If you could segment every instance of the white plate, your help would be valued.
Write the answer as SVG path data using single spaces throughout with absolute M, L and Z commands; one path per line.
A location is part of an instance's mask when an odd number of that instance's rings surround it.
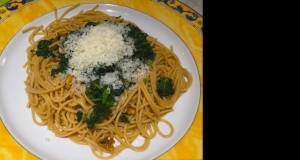
M 25 88 L 24 81 L 27 77 L 25 70 L 22 66 L 27 60 L 26 53 L 26 49 L 29 45 L 28 38 L 30 32 L 23 34 L 20 30 L 12 39 L 5 48 L 0 58 L 0 115 L 4 124 L 13 137 L 26 149 L 37 156 L 45 160 L 47 159 L 64 160 L 68 159 L 77 160 L 81 160 L 86 159 L 90 160 L 97 159 L 92 153 L 89 146 L 75 144 L 67 138 L 61 138 L 55 137 L 53 133 L 48 130 L 46 126 L 37 126 L 33 121 L 31 117 L 31 111 L 26 106 L 28 100 L 27 95 L 24 89 Z M 121 15 L 124 19 L 132 21 L 148 34 L 155 37 L 166 46 L 169 47 L 172 45 L 183 66 L 190 71 L 193 77 L 193 83 L 189 90 L 179 98 L 174 107 L 174 111 L 167 114 L 164 118 L 168 120 L 173 124 L 175 131 L 173 136 L 169 138 L 162 138 L 157 134 L 155 138 L 150 141 L 150 145 L 148 149 L 142 152 L 137 152 L 130 149 L 126 149 L 113 159 L 119 160 L 148 159 L 153 159 L 161 155 L 175 145 L 184 135 L 188 130 L 193 121 L 198 109 L 200 96 L 200 84 L 198 72 L 195 62 L 189 50 L 179 37 L 175 33 L 162 23 L 155 19 L 143 13 L 130 8 L 108 4 L 100 4 L 98 9 L 110 15 L 117 16 Z M 22 29 L 32 26 L 36 26 L 42 24 L 46 27 L 54 18 L 54 12 L 50 12 L 27 25 Z M 81 9 L 86 10 L 91 9 L 96 4 L 83 4 L 69 13 L 67 17 L 77 14 Z M 138 146 L 142 144 L 143 138 L 137 138 L 132 145 Z M 163 124 L 159 124 L 162 128 L 163 133 L 168 133 L 169 129 Z M 63 8 L 57 11 L 59 15 L 68 8 Z

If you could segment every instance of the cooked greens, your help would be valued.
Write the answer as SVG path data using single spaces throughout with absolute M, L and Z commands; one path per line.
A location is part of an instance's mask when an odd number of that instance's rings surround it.
M 125 116 L 127 115 L 123 114 L 119 117 L 121 118 L 119 119 L 121 122 L 130 123 L 130 120 Z
M 95 123 L 99 121 L 100 120 L 101 120 L 113 112 L 112 111 L 110 108 L 110 106 L 105 105 L 101 103 L 97 103 L 97 104 L 93 106 L 93 110 L 89 118 L 86 118 L 85 120 L 89 129 L 92 129 Z
M 149 61 L 153 61 L 155 56 L 155 54 L 153 51 L 153 49 L 154 47 L 150 45 L 150 44 L 146 39 L 148 35 L 140 30 L 137 26 L 135 26 L 130 23 L 126 25 L 130 28 L 130 31 L 128 32 L 128 36 L 133 38 L 134 40 L 134 44 L 136 49 L 134 52 L 133 58 L 137 58 L 141 59 L 144 63 L 147 63 Z
M 80 122 L 82 118 L 83 112 L 79 111 L 76 113 L 77 118 L 77 122 Z
M 157 92 L 160 97 L 168 97 L 172 95 L 172 93 L 173 95 L 175 91 L 173 87 L 173 82 L 171 78 L 166 77 L 162 77 L 158 79 L 157 82 Z
M 52 43 L 52 40 L 54 39 L 49 39 L 51 40 L 42 40 L 38 42 L 40 43 L 38 43 L 36 52 L 35 52 L 37 56 L 41 56 L 45 58 L 48 58 L 50 56 L 54 58 L 56 57 L 52 50 L 51 51 L 49 47 Z
M 68 67 L 68 61 L 69 59 L 66 55 L 65 57 L 65 53 L 61 53 L 63 54 L 58 54 L 59 63 L 57 67 L 58 68 L 53 68 L 51 71 L 51 76 L 53 76 L 55 74 L 60 72 L 61 73 L 66 73 L 66 71 Z

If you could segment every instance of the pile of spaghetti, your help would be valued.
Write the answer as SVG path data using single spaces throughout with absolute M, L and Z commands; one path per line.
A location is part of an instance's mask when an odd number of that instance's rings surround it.
M 25 82 L 27 95 L 29 100 L 27 106 L 31 109 L 33 121 L 38 125 L 42 126 L 46 125 L 57 137 L 68 137 L 77 144 L 89 145 L 94 155 L 99 158 L 111 158 L 117 155 L 127 147 L 136 151 L 145 151 L 150 144 L 150 140 L 158 134 L 166 138 L 171 137 L 174 131 L 172 124 L 161 117 L 173 110 L 172 108 L 177 100 L 191 85 L 193 80 L 189 71 L 182 67 L 178 58 L 173 52 L 172 45 L 169 49 L 152 37 L 148 35 L 133 23 L 125 20 L 120 17 L 110 16 L 96 9 L 98 5 L 87 11 L 82 11 L 70 18 L 65 18 L 66 14 L 80 4 L 68 8 L 59 18 L 55 9 L 55 20 L 46 27 L 40 26 L 33 26 L 22 31 L 26 32 L 32 30 L 29 40 L 30 45 L 27 49 L 27 56 L 28 60 L 24 66 L 28 75 Z M 165 122 L 170 128 L 170 133 L 163 135 L 158 126 L 158 122 Z M 132 142 L 139 136 L 145 137 L 144 143 L 140 146 L 133 146 Z M 39 40 L 34 40 L 39 36 Z

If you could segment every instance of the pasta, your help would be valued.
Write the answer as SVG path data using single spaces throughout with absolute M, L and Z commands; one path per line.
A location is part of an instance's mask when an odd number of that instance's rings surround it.
M 102 159 L 111 158 L 117 155 L 123 150 L 127 148 L 140 152 L 146 150 L 150 143 L 150 140 L 158 134 L 164 138 L 168 138 L 172 136 L 174 132 L 174 128 L 170 122 L 162 118 L 167 113 L 173 111 L 172 108 L 182 93 L 186 92 L 191 85 L 193 80 L 192 76 L 188 70 L 182 67 L 178 58 L 173 52 L 173 47 L 169 49 L 154 38 L 148 35 L 146 39 L 153 48 L 155 54 L 155 58 L 149 65 L 149 70 L 143 77 L 143 79 L 135 83 L 130 87 L 125 88 L 121 95 L 117 98 L 117 102 L 110 107 L 111 112 L 90 126 L 85 122 L 91 119 L 94 113 L 96 102 L 87 95 L 88 85 L 82 81 L 76 80 L 74 75 L 52 72 L 60 65 L 60 61 L 53 55 L 60 55 L 59 49 L 51 55 L 47 57 L 39 56 L 37 50 L 40 41 L 54 39 L 48 49 L 54 48 L 61 45 L 61 40 L 55 40 L 55 37 L 65 37 L 73 31 L 85 25 L 89 22 L 100 23 L 106 21 L 114 22 L 116 24 L 129 24 L 136 25 L 119 17 L 110 16 L 96 9 L 98 5 L 87 11 L 82 11 L 70 18 L 65 18 L 66 13 L 79 6 L 79 3 L 69 8 L 59 17 L 55 8 L 55 20 L 45 27 L 41 26 L 33 26 L 22 31 L 24 32 L 33 31 L 29 37 L 30 46 L 27 49 L 27 61 L 24 66 L 28 75 L 25 81 L 26 86 L 25 90 L 28 96 L 28 102 L 27 106 L 31 109 L 33 122 L 41 126 L 45 125 L 58 137 L 67 137 L 77 144 L 89 145 L 92 151 L 95 156 Z M 174 91 L 171 96 L 160 96 L 157 91 L 159 78 L 166 77 L 172 79 Z M 158 126 L 159 121 L 165 123 L 170 127 L 170 133 L 163 134 Z M 131 143 L 139 136 L 144 137 L 145 141 L 141 146 L 135 146 Z M 42 37 L 36 40 L 35 39 L 38 35 Z M 105 101 L 102 96 L 101 102 Z M 121 120 L 125 116 L 125 120 Z

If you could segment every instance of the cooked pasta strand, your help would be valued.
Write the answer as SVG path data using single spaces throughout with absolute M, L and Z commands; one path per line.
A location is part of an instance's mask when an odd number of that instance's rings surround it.
M 105 20 L 109 20 L 117 23 L 132 24 L 136 26 L 134 23 L 108 15 L 100 11 L 96 10 L 98 5 L 87 11 L 81 11 L 76 15 L 70 18 L 65 18 L 66 14 L 81 4 L 76 4 L 68 9 L 59 16 L 55 7 L 54 12 L 54 16 L 55 20 L 46 27 L 40 26 L 33 26 L 23 30 L 23 33 L 33 30 L 29 38 L 30 45 L 27 49 L 27 62 L 23 65 L 28 75 L 24 83 L 26 86 L 25 90 L 28 96 L 28 102 L 27 106 L 31 109 L 33 121 L 38 125 L 45 125 L 58 137 L 69 137 L 73 142 L 84 145 L 89 145 L 93 153 L 96 157 L 105 159 L 112 158 L 117 155 L 127 147 L 139 152 L 146 150 L 150 144 L 151 139 L 157 134 L 165 138 L 171 137 L 174 133 L 174 129 L 171 122 L 161 118 L 166 114 L 173 111 L 173 107 L 178 98 L 191 86 L 193 79 L 189 71 L 182 67 L 178 58 L 173 51 L 173 46 L 169 49 L 166 47 L 155 38 L 148 35 L 147 40 L 154 47 L 153 50 L 156 54 L 152 66 L 150 73 L 145 76 L 146 81 L 139 81 L 134 87 L 125 89 L 119 98 L 118 103 L 111 107 L 112 112 L 102 120 L 96 122 L 93 129 L 89 129 L 85 121 L 91 116 L 93 108 L 95 104 L 85 93 L 87 86 L 78 81 L 67 79 L 67 76 L 53 75 L 52 69 L 60 64 L 58 60 L 52 57 L 43 58 L 34 54 L 33 50 L 36 50 L 38 45 L 41 40 L 45 40 L 54 39 L 58 36 L 64 36 L 79 27 L 84 25 L 88 22 L 93 22 L 98 23 Z M 168 77 L 172 79 L 174 84 L 174 94 L 169 97 L 160 97 L 157 92 L 157 82 L 160 77 Z M 168 134 L 163 134 L 158 126 L 159 121 L 169 125 L 170 131 Z M 139 146 L 132 145 L 132 143 L 139 135 L 145 138 L 144 143 Z M 51 44 L 50 49 L 57 47 L 61 42 L 57 40 Z M 130 122 L 126 123 L 121 120 L 121 115 L 126 115 Z M 34 38 L 38 35 L 42 35 L 41 39 L 35 40 Z M 119 141 L 120 145 L 114 146 L 114 141 Z M 79 120 L 78 113 L 83 113 L 81 120 Z M 110 153 L 110 156 L 103 156 L 103 153 Z M 55 54 L 61 54 L 60 52 Z

